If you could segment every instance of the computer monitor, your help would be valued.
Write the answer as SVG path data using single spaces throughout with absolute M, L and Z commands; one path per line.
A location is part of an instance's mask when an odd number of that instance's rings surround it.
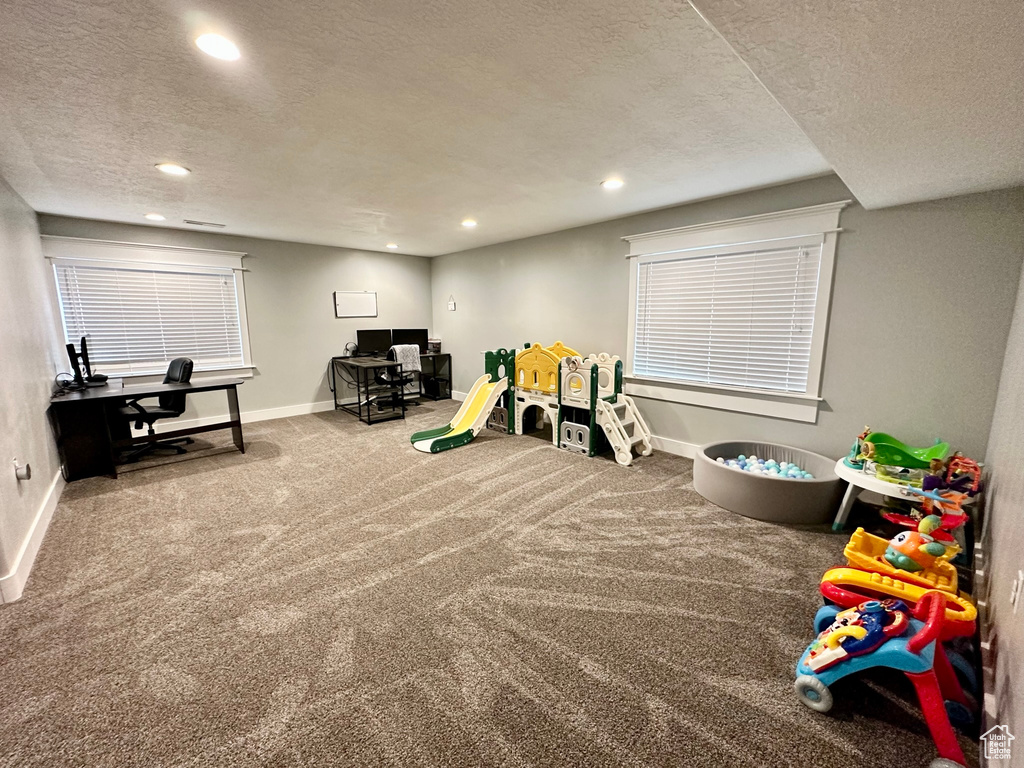
M 421 355 L 427 352 L 428 340 L 428 333 L 427 329 L 393 329 L 392 334 L 392 342 L 394 345 L 405 344 L 415 344 L 419 346 Z
M 389 329 L 369 329 L 367 330 L 357 330 L 357 339 L 358 353 L 361 355 L 377 355 L 381 356 L 385 355 L 392 345 L 392 331 Z
M 82 336 L 80 340 L 80 357 L 84 368 L 84 372 L 87 379 L 92 378 L 93 374 L 88 353 L 87 340 L 87 336 Z

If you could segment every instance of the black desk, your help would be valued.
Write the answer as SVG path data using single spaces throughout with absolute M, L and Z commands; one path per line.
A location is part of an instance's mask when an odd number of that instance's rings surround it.
M 71 392 L 52 398 L 48 412 L 55 436 L 63 475 L 69 481 L 100 475 L 117 476 L 118 451 L 140 444 L 230 428 L 234 444 L 241 453 L 245 452 L 236 388 L 245 380 L 234 378 L 202 380 L 185 384 L 176 383 L 122 386 L 121 379 L 111 379 L 106 386 Z M 174 392 L 197 393 L 218 390 L 226 391 L 229 408 L 229 419 L 222 422 L 136 437 L 131 436 L 130 422 L 119 415 L 119 410 L 129 400 Z
M 367 425 L 398 418 L 404 419 L 406 407 L 404 395 L 404 386 L 399 382 L 403 375 L 401 363 L 374 357 L 350 357 L 338 356 L 331 359 L 329 384 L 334 396 L 335 409 L 352 413 Z M 355 400 L 350 402 L 338 391 L 337 376 L 340 369 L 344 371 L 343 378 L 350 379 L 355 386 Z M 389 375 L 394 381 L 387 381 L 385 374 Z
M 419 377 L 420 389 L 419 396 L 434 400 L 451 399 L 451 355 L 447 353 L 427 353 L 420 356 L 422 370 Z

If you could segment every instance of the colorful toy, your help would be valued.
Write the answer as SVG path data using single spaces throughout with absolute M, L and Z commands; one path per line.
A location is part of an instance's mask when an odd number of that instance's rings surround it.
M 913 607 L 927 594 L 933 590 L 889 576 L 848 567 L 837 567 L 826 571 L 821 580 L 819 588 L 823 598 L 842 608 L 852 608 L 867 600 L 892 598 L 900 600 Z M 968 637 L 974 634 L 978 609 L 965 593 L 953 594 L 943 591 L 946 601 L 945 621 L 943 625 L 942 641 L 958 637 Z
M 830 686 L 840 679 L 860 671 L 873 668 L 887 668 L 905 673 L 916 689 L 923 713 L 940 757 L 931 763 L 932 768 L 966 763 L 947 713 L 946 700 L 958 705 L 966 700 L 955 674 L 938 641 L 943 629 L 947 596 L 930 590 L 912 610 L 899 600 L 868 601 L 846 610 L 824 605 L 815 616 L 815 629 L 821 634 L 808 646 L 797 665 L 794 688 L 802 703 L 815 711 L 824 713 L 831 709 L 833 702 Z M 853 644 L 850 652 L 843 652 L 847 644 Z
M 785 462 L 777 462 L 776 460 L 759 458 L 755 455 L 747 456 L 741 454 L 735 459 L 727 459 L 723 457 L 717 457 L 716 462 L 737 470 L 752 472 L 785 479 L 813 479 L 814 475 L 804 470 L 795 463 Z
M 911 572 L 916 572 L 931 568 L 940 557 L 948 557 L 946 546 L 928 533 L 938 528 L 940 520 L 937 516 L 929 515 L 919 522 L 918 530 L 912 531 L 902 531 L 890 540 L 884 555 L 885 559 L 896 568 Z
M 908 571 L 892 564 L 885 556 L 890 545 L 889 541 L 865 532 L 863 528 L 858 528 L 852 535 L 844 550 L 848 565 L 866 571 L 875 572 L 930 589 L 936 589 L 956 595 L 958 579 L 956 569 L 943 557 L 936 557 L 930 565 L 916 571 Z M 950 556 L 948 549 L 946 557 Z
M 841 611 L 835 615 L 832 623 L 820 632 L 817 638 L 808 648 L 804 658 L 805 665 L 814 672 L 821 672 L 847 659 L 874 651 L 890 638 L 904 633 L 909 626 L 909 618 L 904 603 L 892 600 L 879 601 L 871 600 Z
M 888 521 L 906 528 L 917 529 L 928 516 L 936 519 L 928 523 L 929 530 L 925 531 L 937 541 L 943 543 L 947 548 L 952 547 L 958 552 L 960 548 L 951 532 L 964 525 L 968 517 L 961 506 L 967 498 L 967 494 L 950 491 L 921 491 L 911 488 L 906 488 L 903 494 L 915 496 L 923 501 L 921 510 L 913 508 L 908 515 L 894 510 L 883 512 L 882 516 Z
M 961 452 L 957 452 L 945 462 L 938 459 L 932 459 L 929 472 L 922 482 L 922 490 L 929 491 L 948 490 L 964 493 L 971 497 L 979 490 L 981 479 L 981 469 L 977 462 L 964 456 Z
M 552 425 L 552 442 L 557 447 L 592 457 L 610 448 L 619 464 L 629 466 L 633 459 L 633 448 L 644 457 L 652 453 L 651 432 L 632 398 L 622 393 L 622 361 L 617 357 L 603 353 L 590 355 L 586 359 L 560 341 L 546 348 L 538 344 L 526 344 L 522 351 L 501 349 L 485 353 L 485 369 L 493 381 L 511 371 L 506 389 L 495 402 L 486 426 L 504 433 L 521 435 L 542 425 L 546 418 Z
M 865 460 L 870 460 L 878 464 L 906 468 L 928 469 L 932 459 L 944 459 L 949 450 L 949 444 L 937 440 L 933 446 L 918 448 L 911 447 L 887 433 L 870 431 L 866 426 L 864 431 L 858 436 L 850 453 L 844 461 L 849 467 L 861 469 Z
M 495 403 L 507 386 L 506 378 L 492 380 L 486 373 L 476 381 L 453 420 L 443 427 L 414 433 L 410 439 L 413 447 L 422 452 L 435 453 L 464 445 L 472 441 L 484 427 Z

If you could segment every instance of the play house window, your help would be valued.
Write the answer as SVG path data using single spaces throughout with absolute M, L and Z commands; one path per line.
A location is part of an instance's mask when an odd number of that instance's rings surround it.
M 631 266 L 630 348 L 627 360 L 627 376 L 632 380 L 626 391 L 643 396 L 811 421 L 816 415 L 839 213 L 845 202 L 773 214 L 629 237 Z

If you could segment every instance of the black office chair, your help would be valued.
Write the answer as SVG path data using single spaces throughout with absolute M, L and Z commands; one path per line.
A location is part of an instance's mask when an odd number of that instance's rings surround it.
M 416 377 L 411 373 L 400 376 L 395 373 L 394 369 L 388 368 L 376 371 L 375 382 L 382 386 L 386 386 L 396 384 L 400 384 L 403 389 L 414 381 Z M 385 359 L 392 362 L 396 360 L 394 349 L 390 348 L 386 354 Z M 408 406 L 417 406 L 421 404 L 416 401 L 408 401 L 404 404 Z
M 136 398 L 120 409 L 120 413 L 126 420 L 134 422 L 135 429 L 141 429 L 144 423 L 148 426 L 148 435 L 155 435 L 154 422 L 160 419 L 180 417 L 185 412 L 187 395 L 184 391 L 158 395 L 158 406 L 143 407 Z M 188 437 L 171 440 L 149 442 L 125 456 L 125 462 L 138 461 L 141 457 L 157 450 L 172 450 L 179 454 L 187 452 L 181 445 L 195 442 Z M 193 362 L 190 358 L 174 358 L 169 365 L 162 383 L 189 383 L 193 369 Z

